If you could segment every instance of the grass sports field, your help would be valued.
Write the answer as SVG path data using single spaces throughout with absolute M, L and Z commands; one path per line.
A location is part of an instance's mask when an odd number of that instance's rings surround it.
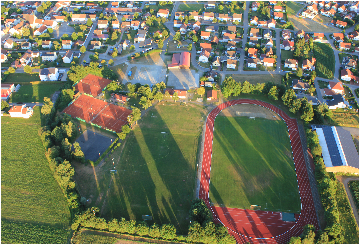
M 259 118 L 253 120 L 246 117 L 228 117 L 218 116 L 215 121 L 210 189 L 210 200 L 215 205 L 219 205 L 234 208 L 245 208 L 249 209 L 250 205 L 260 205 L 263 211 L 267 206 L 267 210 L 274 211 L 283 211 L 299 213 L 300 209 L 300 201 L 290 144 L 286 124 L 281 120 L 270 120 Z
M 182 235 L 187 233 L 189 222 L 187 218 L 191 205 L 191 201 L 194 197 L 196 161 L 203 118 L 204 113 L 202 107 L 191 105 L 182 105 L 171 103 L 164 103 L 164 105 L 157 105 L 147 112 L 128 136 L 122 146 L 118 148 L 107 158 L 106 162 L 95 168 L 90 167 L 81 171 L 76 170 L 76 178 L 81 196 L 92 199 L 88 206 L 95 205 L 100 208 L 102 216 L 107 219 L 124 217 L 130 219 L 142 220 L 142 215 L 151 215 L 154 222 L 161 224 L 172 223 Z M 113 157 L 117 173 L 111 175 L 109 170 L 113 169 Z
M 27 102 L 43 102 L 43 98 L 45 97 L 49 97 L 50 98 L 52 94 L 59 90 L 63 83 L 49 83 L 43 82 L 45 83 L 22 84 L 18 92 L 13 93 L 9 101 L 10 103 L 22 102 L 26 103 Z
M 1 159 L 1 243 L 67 243 L 67 239 L 69 235 L 69 229 L 70 215 L 66 200 L 48 165 L 47 159 L 44 155 L 45 151 L 38 133 L 40 126 L 40 107 L 34 107 L 34 114 L 30 119 L 12 118 L 5 116 L 1 117 L 1 148 L 2 150 Z

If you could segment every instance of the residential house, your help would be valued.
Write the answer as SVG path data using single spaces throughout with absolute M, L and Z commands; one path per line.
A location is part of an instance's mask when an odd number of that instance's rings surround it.
M 340 13 L 342 13 L 346 12 L 346 8 L 345 5 L 343 5 L 341 6 L 336 10 Z
M 232 41 L 228 41 L 226 48 L 226 50 L 235 50 L 236 48 L 236 42 Z
M 296 34 L 297 37 L 300 38 L 304 38 L 305 34 L 306 33 L 302 30 L 299 30 Z
M 353 40 L 359 41 L 359 33 L 358 31 L 355 31 L 348 33 L 347 36 L 348 39 Z
M 174 27 L 179 28 L 180 28 L 180 27 L 182 24 L 183 23 L 179 20 L 174 20 Z
M 329 109 L 333 110 L 334 109 L 341 108 L 345 108 L 348 106 L 344 103 L 344 99 L 342 95 L 340 94 L 336 94 L 338 95 L 332 95 L 333 99 L 327 102 Z
M 267 21 L 258 21 L 258 27 L 267 27 Z
M 336 42 L 343 42 L 344 40 L 344 34 L 342 33 L 333 33 L 333 38 L 334 38 Z
M 169 66 L 168 64 L 168 68 L 174 68 L 185 69 L 189 69 L 190 67 L 190 58 L 191 54 L 188 52 L 183 52 L 179 53 L 174 53 L 172 58 L 172 62 Z
M 190 16 L 194 17 L 195 22 L 196 21 L 199 21 L 201 19 L 201 15 L 200 17 L 197 11 L 192 11 L 194 12 L 190 12 L 189 15 Z
M 347 22 L 342 21 L 338 20 L 337 20 L 335 25 L 338 27 L 343 28 L 345 28 L 347 26 Z
M 265 67 L 273 67 L 273 66 L 275 63 L 275 59 L 273 58 L 264 58 L 263 63 Z
M 227 69 L 236 69 L 237 61 L 238 60 L 232 59 L 227 59 Z
M 217 90 L 208 90 L 207 93 L 207 100 L 217 100 Z
M 4 46 L 4 48 L 9 49 L 13 49 L 14 45 L 14 43 L 13 39 L 9 38 L 5 41 Z
M 226 51 L 227 58 L 230 59 L 236 59 L 236 51 Z
M 62 49 L 71 49 L 72 45 L 72 41 L 70 40 L 62 40 Z
M 72 21 L 75 22 L 83 22 L 87 21 L 87 17 L 86 14 L 72 14 Z
M 133 30 L 138 30 L 140 25 L 140 22 L 138 21 L 131 21 L 131 24 L 130 25 Z
M 311 71 L 315 70 L 315 65 L 316 59 L 314 58 L 310 58 L 312 59 L 307 59 L 303 60 L 302 69 L 304 70 Z
M 152 39 L 148 38 L 143 41 L 140 41 L 139 43 L 139 47 L 142 48 L 146 48 L 151 46 L 152 44 Z
M 42 23 L 48 28 L 50 28 L 55 29 L 53 28 L 57 27 L 58 23 L 56 21 L 50 20 L 46 20 Z
M 249 48 L 248 51 L 248 57 L 251 58 L 256 58 L 257 56 L 257 52 L 258 50 L 254 48 Z
M 227 14 L 218 14 L 220 15 L 216 18 L 220 21 L 227 21 L 225 22 L 230 21 L 232 20 L 232 17 Z
M 272 55 L 273 55 L 273 50 L 270 46 L 270 48 L 267 48 L 265 52 L 265 56 L 268 57 Z
M 280 20 L 284 19 L 284 13 L 282 12 L 275 12 L 274 14 L 274 18 L 275 20 L 279 19 Z
M 49 61 L 52 62 L 56 60 L 57 59 L 57 55 L 56 52 L 45 52 L 44 54 L 43 52 L 41 57 L 43 62 L 45 61 Z
M 339 46 L 339 49 L 342 50 L 350 50 L 351 46 L 351 43 L 347 43 L 341 42 Z
M 3 63 L 7 61 L 7 55 L 3 54 L 1 54 L 1 63 Z
M 354 12 L 359 13 L 359 2 L 357 1 L 355 1 L 355 4 L 349 7 L 349 10 Z
M 354 75 L 353 74 L 349 69 L 345 69 L 341 70 L 341 80 L 345 81 L 350 82 Z
M 258 28 L 251 28 L 250 31 L 250 37 L 257 37 L 258 39 L 261 38 L 260 31 Z
M 140 42 L 145 41 L 147 32 L 146 30 L 138 30 L 138 32 L 135 36 L 134 41 L 136 43 Z
M 102 45 L 101 41 L 90 41 L 90 44 L 88 48 L 90 50 L 100 49 L 102 46 Z
M 289 68 L 293 70 L 297 70 L 298 66 L 298 61 L 295 59 L 286 59 L 284 65 L 285 68 Z
M 343 65 L 345 69 L 355 69 L 358 62 L 357 63 L 357 59 L 355 60 L 347 56 L 348 57 L 344 57 L 342 62 L 342 66 Z
M 39 76 L 41 81 L 56 81 L 58 79 L 59 75 L 58 68 L 43 68 L 45 69 L 40 69 Z
M 126 50 L 128 46 L 129 47 L 130 47 L 130 43 L 131 45 L 130 40 L 124 40 L 122 46 L 123 50 Z
M 199 62 L 207 63 L 210 56 L 210 52 L 206 50 L 202 50 L 199 57 Z
M 328 87 L 330 89 L 336 94 L 340 94 L 343 95 L 344 93 L 344 88 L 341 82 L 329 82 Z M 347 77 L 343 77 L 346 78 L 341 80 L 343 80 L 348 81 L 344 79 L 347 79 Z M 341 76 L 341 78 L 343 74 L 342 72 Z M 348 74 L 347 71 L 346 73 Z M 349 82 L 351 79 L 350 77 L 350 79 Z
M 286 40 L 291 39 L 291 32 L 288 30 L 282 30 L 282 38 Z
M 215 33 L 213 32 L 218 31 L 218 26 L 214 27 L 216 26 L 206 26 L 205 29 L 206 32 L 210 32 Z
M 128 96 L 124 95 L 121 95 L 113 93 L 112 92 L 111 97 L 112 102 L 116 102 L 125 103 L 129 100 Z
M 101 29 L 106 29 L 108 26 L 108 20 L 98 20 L 98 28 Z
M 313 41 L 316 42 L 321 42 L 324 38 L 324 33 L 314 33 L 313 36 Z
M 186 34 L 188 26 L 187 24 L 182 24 L 180 27 L 180 33 L 182 34 Z
M 113 29 L 119 29 L 120 28 L 120 24 L 119 21 L 115 20 L 117 21 L 112 21 L 112 25 Z
M 212 47 L 211 43 L 200 43 L 200 49 L 202 50 L 197 52 L 199 53 L 204 50 L 208 50 L 206 51 L 211 52 L 212 48 Z
M 272 38 L 272 31 L 268 29 L 264 29 L 263 32 L 263 36 L 265 39 L 269 39 Z
M 204 12 L 203 15 L 203 19 L 205 20 L 212 21 L 214 18 L 214 13 L 212 12 Z
M 294 42 L 292 41 L 286 40 L 285 39 L 281 45 L 280 44 L 281 48 L 281 49 L 288 50 L 292 50 L 290 51 L 294 50 Z
M 249 45 L 250 45 L 254 46 L 258 44 L 258 38 L 254 37 L 250 37 L 249 39 L 249 43 L 248 41 Z
M 259 20 L 257 16 L 253 16 L 252 18 L 251 16 L 250 23 L 250 24 L 254 25 L 258 25 L 258 22 Z
M 46 40 L 42 41 L 42 48 L 46 48 L 51 49 L 52 45 L 52 41 L 50 40 Z
M 180 17 L 184 18 L 185 17 L 184 12 L 175 12 L 175 20 L 179 20 Z
M 64 56 L 63 55 L 63 59 L 62 57 L 64 63 L 71 63 L 73 59 L 73 52 L 74 51 L 68 50 Z
M 33 112 L 33 111 L 32 107 L 26 107 L 26 104 L 22 104 L 24 105 L 16 105 L 11 107 L 9 111 L 10 117 L 15 117 L 30 118 L 32 116 Z
M 268 28 L 275 28 L 276 26 L 276 21 L 273 19 L 271 19 L 267 21 L 267 24 Z
M 219 38 L 217 36 L 213 36 L 210 38 L 210 42 L 218 44 L 219 42 Z
M 121 25 L 121 29 L 130 29 L 131 25 L 131 22 L 122 22 Z
M 176 94 L 177 92 L 178 97 L 182 99 L 186 99 L 187 95 L 187 90 L 185 89 L 173 89 L 167 88 L 166 90 L 165 88 L 165 93 L 168 92 L 170 96 L 171 98 L 175 92 Z
M 218 56 L 217 55 L 214 59 L 214 61 L 212 63 L 213 66 L 217 67 L 221 65 L 220 61 L 220 57 Z
M 242 14 L 235 14 L 234 12 L 232 19 L 233 22 L 238 21 L 240 23 L 242 19 Z
M 159 9 L 157 13 L 157 17 L 161 17 L 168 18 L 169 16 L 169 9 Z
M 303 82 L 302 80 L 294 79 L 292 81 L 292 88 L 295 90 L 300 90 L 305 91 L 309 89 L 310 87 L 309 83 Z
M 255 59 L 257 58 L 252 59 L 254 58 L 249 58 L 247 61 L 247 67 L 250 68 L 256 68 L 257 66 L 257 61 Z
M 283 7 L 281 6 L 274 6 L 274 12 L 283 12 Z
M 260 3 L 258 2 L 252 2 L 251 8 L 253 12 L 254 10 L 254 12 L 257 11 L 260 6 Z
M 235 40 L 236 36 L 236 34 L 225 33 L 220 41 L 221 42 L 226 42 L 230 41 Z
M 200 28 L 201 26 L 201 22 L 197 21 L 193 24 L 192 29 L 193 27 L 193 29 L 197 27 Z
M 206 5 L 205 3 L 205 8 L 208 9 L 215 9 L 216 7 L 216 1 L 209 1 Z
M 38 29 L 34 31 L 34 35 L 37 36 L 41 35 L 47 31 L 47 27 L 44 25 L 42 25 L 42 26 L 38 28 Z
M 59 23 L 65 22 L 65 16 L 54 16 L 53 15 L 52 20 L 54 20 Z
M 265 45 L 266 48 L 272 48 L 273 46 L 273 41 L 270 37 L 270 39 L 266 40 Z
M 31 43 L 27 42 L 23 42 L 21 45 L 21 49 L 26 50 L 30 49 L 31 47 Z
M 210 32 L 201 31 L 201 39 L 204 40 L 209 40 L 210 38 Z

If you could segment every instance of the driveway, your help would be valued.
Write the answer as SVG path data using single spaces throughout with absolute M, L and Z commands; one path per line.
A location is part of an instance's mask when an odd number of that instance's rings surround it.
M 61 24 L 57 29 L 56 31 L 55 29 L 53 33 L 55 38 L 58 39 L 64 34 L 68 34 L 70 37 L 72 33 L 76 31 L 75 30 L 73 27 L 66 25 L 68 24 L 64 22 L 64 23 Z
M 171 68 L 173 69 L 169 69 L 168 86 L 172 86 L 176 89 L 185 89 L 187 90 L 191 88 L 195 88 L 199 87 L 199 74 L 198 74 L 193 70 L 183 69 Z

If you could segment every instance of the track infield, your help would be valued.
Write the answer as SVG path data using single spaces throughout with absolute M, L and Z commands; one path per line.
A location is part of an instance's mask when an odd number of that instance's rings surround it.
M 291 212 L 294 213 L 300 213 L 300 201 L 290 143 L 286 125 L 283 120 L 270 120 L 262 118 L 250 119 L 247 117 L 230 117 L 218 116 L 215 121 L 212 164 L 210 190 L 210 200 L 213 205 L 218 206 L 232 208 L 240 208 L 249 209 L 251 205 L 260 205 L 262 210 Z

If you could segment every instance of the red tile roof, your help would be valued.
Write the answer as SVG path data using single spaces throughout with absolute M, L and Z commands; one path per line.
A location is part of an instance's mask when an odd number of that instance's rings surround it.
M 111 83 L 111 80 L 93 75 L 94 74 L 90 74 L 78 82 L 75 86 L 76 90 L 77 90 L 81 93 L 85 93 L 90 95 L 95 96 L 99 95 L 104 88 L 110 83 Z

